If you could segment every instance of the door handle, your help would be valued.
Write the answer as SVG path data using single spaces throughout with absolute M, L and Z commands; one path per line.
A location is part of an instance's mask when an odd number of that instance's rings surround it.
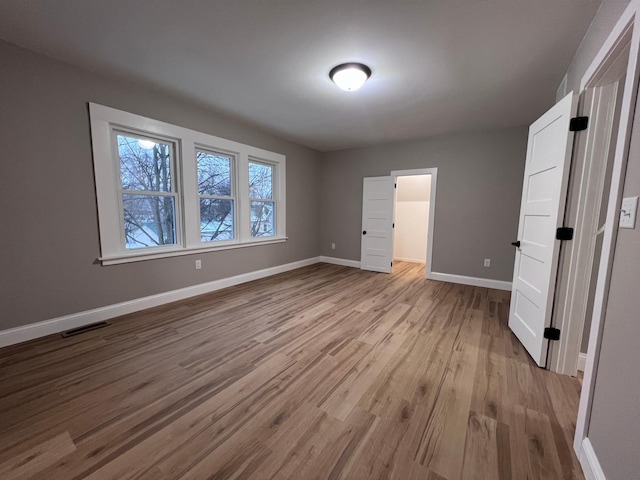
M 511 242 L 511 245 L 516 246 L 514 247 L 520 248 L 521 244 L 521 243 L 519 240 L 515 242 Z
M 367 233 L 366 229 L 365 231 L 362 232 L 363 235 L 366 235 Z

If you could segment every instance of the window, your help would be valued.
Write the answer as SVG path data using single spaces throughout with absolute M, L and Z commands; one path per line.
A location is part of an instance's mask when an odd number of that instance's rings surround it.
M 176 244 L 176 203 L 175 182 L 172 182 L 173 158 L 173 144 L 122 132 L 113 131 L 117 144 L 121 196 L 124 233 L 125 248 L 130 249 Z
M 198 178 L 198 189 L 200 205 L 200 226 L 201 242 L 208 242 L 235 239 L 234 221 L 233 172 L 233 157 L 226 155 L 196 149 Z
M 285 157 L 279 154 L 99 105 L 90 104 L 91 126 L 101 245 L 101 262 L 105 265 L 206 251 L 286 241 L 285 178 Z
M 251 237 L 269 237 L 274 235 L 275 219 L 275 203 L 273 199 L 273 174 L 274 166 L 261 163 L 249 162 L 249 198 L 251 207 Z

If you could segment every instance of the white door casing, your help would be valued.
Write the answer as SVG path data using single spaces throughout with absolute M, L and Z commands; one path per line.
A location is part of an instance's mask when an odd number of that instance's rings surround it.
M 369 177 L 363 179 L 363 208 L 361 242 L 361 269 L 386 273 L 390 273 L 393 254 L 393 229 L 394 179 L 390 176 L 383 177 Z
M 555 239 L 556 229 L 562 225 L 566 200 L 569 172 L 573 143 L 573 133 L 569 131 L 569 124 L 577 109 L 577 96 L 570 93 L 530 126 L 518 232 L 519 246 L 516 250 L 509 322 L 509 326 L 539 366 L 546 365 L 548 342 L 543 336 L 545 328 L 550 325 L 558 263 L 560 241 Z
M 425 278 L 429 279 L 433 278 L 432 260 L 433 256 L 433 247 L 436 199 L 437 183 L 437 176 L 438 168 L 434 167 L 428 168 L 390 171 L 391 176 L 395 183 L 397 177 L 400 176 L 423 175 L 430 175 L 431 179 L 430 187 L 429 214 L 427 240 L 427 246 L 425 272 Z M 394 222 L 395 220 L 395 210 L 394 212 Z
M 575 377 L 578 369 L 578 361 L 582 339 L 582 330 L 587 314 L 592 270 L 598 271 L 594 260 L 599 229 L 599 218 L 603 196 L 605 189 L 607 167 L 611 168 L 613 148 L 615 143 L 614 133 L 617 122 L 616 102 L 620 100 L 620 81 L 584 90 L 581 95 L 579 114 L 589 116 L 588 129 L 580 134 L 574 144 L 572 171 L 569 186 L 574 182 L 572 202 L 575 206 L 568 205 L 565 217 L 574 227 L 574 239 L 563 246 L 560 263 L 560 269 L 554 314 L 555 324 L 562 332 L 559 342 L 554 342 L 551 346 L 549 370 Z
M 585 459 L 596 456 L 588 437 L 589 427 L 597 374 L 613 264 L 622 196 L 637 98 L 640 73 L 640 0 L 631 0 L 587 69 L 580 83 L 581 90 L 593 85 L 603 71 L 607 70 L 611 60 L 618 56 L 621 49 L 626 47 L 625 39 L 630 36 L 629 50 L 617 136 L 615 140 L 615 149 L 602 250 L 598 272 L 588 349 L 574 439 L 574 449 L 583 467 L 591 463 Z

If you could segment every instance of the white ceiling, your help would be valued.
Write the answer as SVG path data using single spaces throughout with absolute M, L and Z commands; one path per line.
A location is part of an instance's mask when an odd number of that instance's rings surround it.
M 450 132 L 479 130 L 529 124 L 552 104 L 556 89 L 600 3 L 594 0 L 169 0 L 0 0 L 0 38 L 61 60 L 111 76 L 134 79 L 173 92 L 297 142 L 323 151 L 377 143 L 427 137 Z M 349 60 L 367 63 L 374 73 L 359 92 L 344 92 L 331 83 L 327 75 L 332 66 Z

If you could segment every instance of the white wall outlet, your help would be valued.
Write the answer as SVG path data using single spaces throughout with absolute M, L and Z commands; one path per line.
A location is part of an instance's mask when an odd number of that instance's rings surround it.
M 198 260 L 195 260 L 195 266 L 196 270 L 200 270 L 202 268 L 202 264 L 200 259 L 196 259 Z
M 623 198 L 621 207 L 621 211 L 619 225 L 620 228 L 631 229 L 635 229 L 635 224 L 637 211 L 638 201 L 638 196 L 633 197 L 629 197 Z
M 331 243 L 331 249 L 334 250 L 335 250 L 335 243 Z
M 490 267 L 491 261 L 490 259 L 484 259 L 484 267 Z

